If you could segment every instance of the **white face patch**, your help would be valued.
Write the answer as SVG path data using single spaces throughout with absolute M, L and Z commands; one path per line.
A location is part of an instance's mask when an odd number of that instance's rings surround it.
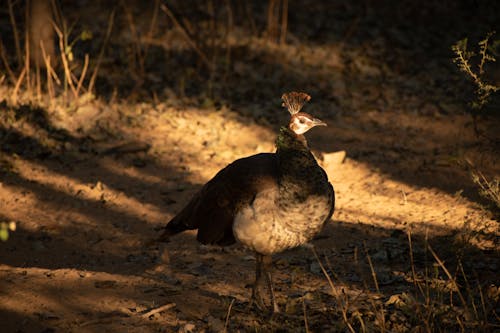
M 304 133 L 308 131 L 312 127 L 312 121 L 306 117 L 304 116 L 295 116 L 297 117 L 293 117 L 293 119 L 290 125 L 291 130 L 295 133 L 299 135 Z
M 326 124 L 318 119 L 314 118 L 310 115 L 306 113 L 300 113 L 296 114 L 292 116 L 291 121 L 289 125 L 290 128 L 295 134 L 300 135 L 305 133 L 313 127 L 318 126 L 326 126 Z

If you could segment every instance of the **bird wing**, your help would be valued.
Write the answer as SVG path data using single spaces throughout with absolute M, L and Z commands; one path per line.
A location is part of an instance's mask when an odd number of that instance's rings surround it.
M 335 192 L 332 184 L 330 183 L 328 183 L 329 187 L 329 191 L 331 194 L 331 205 L 330 210 L 328 214 L 326 219 L 325 219 L 324 223 L 327 223 L 333 215 L 335 207 Z
M 211 244 L 228 245 L 235 242 L 232 229 L 233 221 L 237 211 L 241 206 L 251 203 L 257 194 L 261 191 L 277 186 L 278 172 L 278 159 L 274 153 L 262 153 L 234 161 L 215 175 L 210 181 L 206 183 L 184 208 L 168 224 L 164 235 L 168 236 L 188 229 L 198 229 L 197 239 L 204 244 Z
M 330 210 L 324 222 L 325 224 L 329 221 L 333 214 L 335 209 L 335 192 L 333 186 L 329 181 L 328 183 L 328 192 L 330 197 L 331 195 L 331 203 Z M 323 176 L 326 180 L 328 180 L 328 176 L 326 172 L 323 168 L 320 168 L 322 172 Z

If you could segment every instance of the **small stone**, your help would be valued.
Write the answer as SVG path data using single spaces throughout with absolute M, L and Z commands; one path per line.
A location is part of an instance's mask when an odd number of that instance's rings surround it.
M 314 261 L 316 262 L 312 262 L 309 267 L 310 272 L 317 275 L 323 275 L 323 273 L 321 267 L 318 262 Z
M 345 162 L 346 156 L 346 150 L 341 150 L 343 151 L 339 151 L 331 153 L 323 154 L 323 163 L 328 166 L 334 166 L 339 165 Z
M 196 325 L 191 323 L 187 323 L 180 327 L 178 333 L 191 333 L 195 331 Z

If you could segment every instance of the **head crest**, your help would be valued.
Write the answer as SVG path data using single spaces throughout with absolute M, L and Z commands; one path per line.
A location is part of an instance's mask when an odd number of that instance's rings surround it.
M 311 98 L 308 94 L 300 92 L 292 92 L 288 93 L 284 93 L 282 96 L 283 103 L 282 106 L 286 107 L 292 116 L 293 115 L 297 113 L 302 109 L 303 105 L 311 99 Z

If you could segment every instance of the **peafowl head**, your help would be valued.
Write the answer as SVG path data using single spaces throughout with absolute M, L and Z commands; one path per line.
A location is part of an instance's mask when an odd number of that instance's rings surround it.
M 289 129 L 297 135 L 301 135 L 305 133 L 312 128 L 316 126 L 326 126 L 326 123 L 314 117 L 309 114 L 304 112 L 300 112 L 304 104 L 310 100 L 310 96 L 305 93 L 293 92 L 282 94 L 283 106 L 287 108 L 291 115 L 291 118 L 289 124 Z

